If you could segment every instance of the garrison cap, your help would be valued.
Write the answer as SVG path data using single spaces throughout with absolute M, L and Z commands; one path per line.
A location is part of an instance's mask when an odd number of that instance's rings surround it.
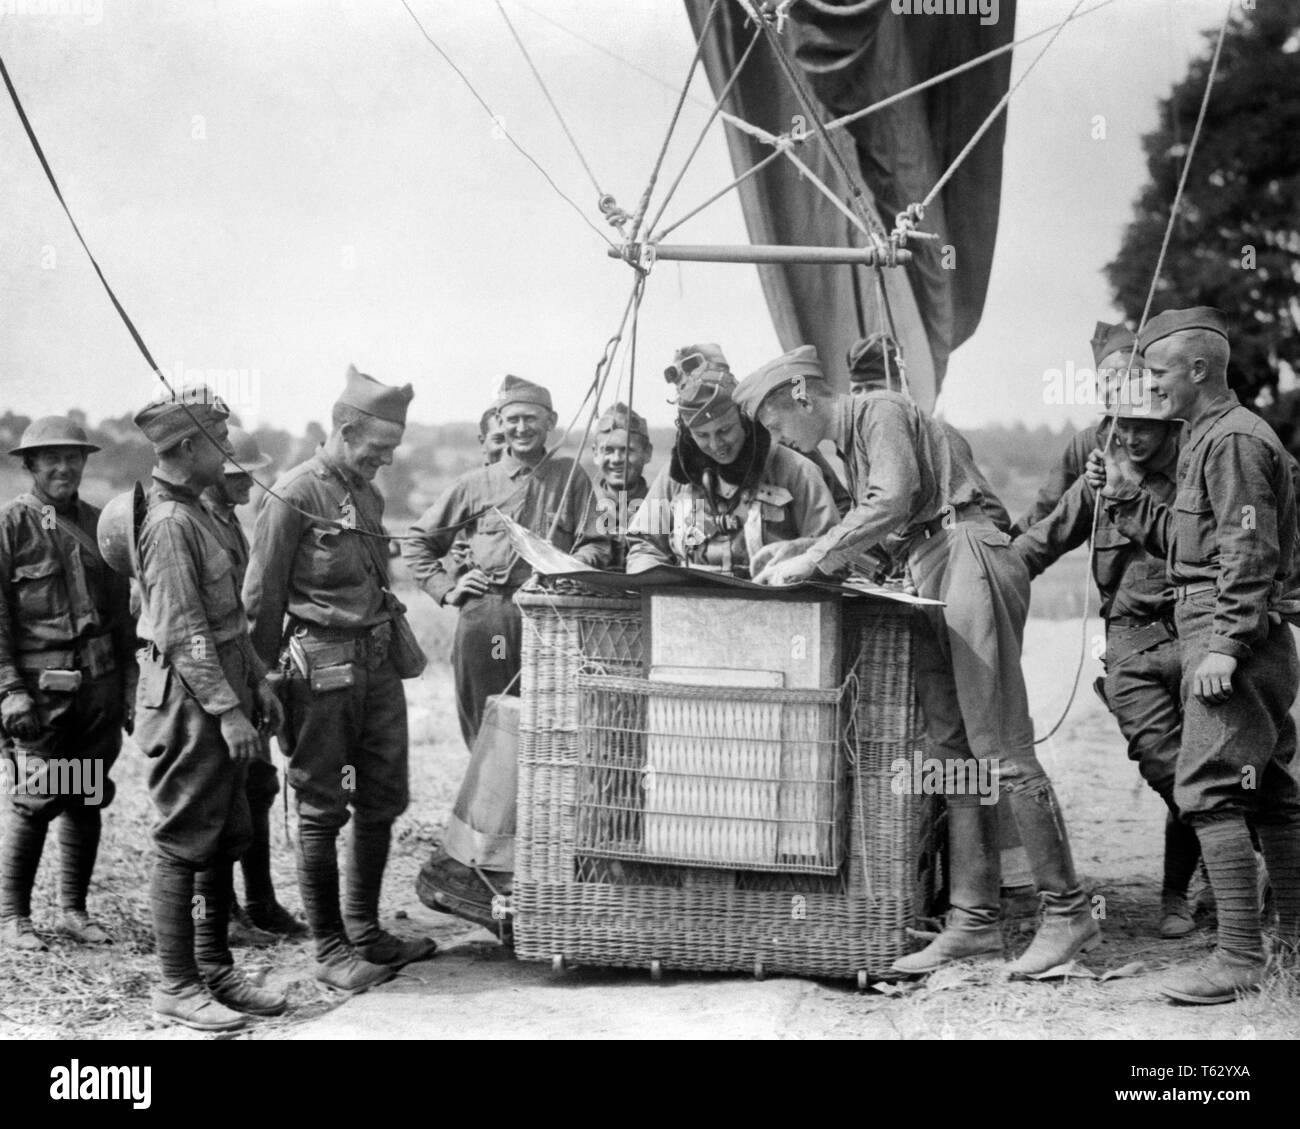
M 761 367 L 742 381 L 736 393 L 735 399 L 743 411 L 753 419 L 766 398 L 784 385 L 810 379 L 825 380 L 824 374 L 815 346 L 804 345 L 784 354 Z
M 1183 309 L 1164 311 L 1147 322 L 1139 339 L 1140 347 L 1143 351 L 1156 341 L 1185 330 L 1202 329 L 1216 333 L 1229 339 L 1227 316 L 1219 309 L 1207 305 Z
M 504 378 L 499 387 L 495 405 L 498 411 L 510 403 L 530 403 L 543 407 L 549 412 L 554 410 L 551 394 L 545 387 L 517 376 L 508 374 Z
M 1099 365 L 1107 357 L 1118 350 L 1130 351 L 1136 339 L 1134 334 L 1124 324 L 1114 324 L 1098 321 L 1090 342 L 1095 365 Z
M 877 332 L 854 342 L 847 351 L 846 360 L 850 384 L 860 384 L 885 379 L 890 370 L 898 371 L 898 344 L 886 333 Z
M 495 402 L 482 413 L 479 423 L 479 436 L 485 436 L 489 433 L 492 424 L 498 417 L 498 409 Z
M 89 441 L 85 431 L 66 417 L 60 416 L 46 416 L 32 421 L 23 432 L 18 445 L 10 451 L 10 455 L 20 455 L 43 448 L 64 447 L 81 448 L 86 455 L 102 449 Z
M 195 384 L 167 391 L 163 397 L 155 400 L 135 414 L 132 420 L 152 444 L 156 453 L 163 453 L 182 441 L 228 418 L 230 410 L 217 394 L 205 384 Z
M 233 461 L 228 459 L 224 466 L 224 474 L 229 475 L 237 475 L 265 469 L 273 462 L 272 458 L 262 452 L 255 438 L 244 429 L 234 426 L 228 426 L 228 441 L 233 453 Z
M 345 389 L 335 403 L 346 405 L 373 417 L 405 426 L 408 406 L 414 394 L 412 385 L 408 383 L 400 387 L 385 385 L 372 377 L 358 371 L 354 365 L 349 365 L 346 377 Z
M 649 437 L 648 429 L 645 419 L 639 414 L 631 410 L 628 405 L 620 401 L 605 411 L 598 419 L 595 425 L 596 436 L 620 429 L 628 430 L 629 436 L 638 435 L 648 443 Z

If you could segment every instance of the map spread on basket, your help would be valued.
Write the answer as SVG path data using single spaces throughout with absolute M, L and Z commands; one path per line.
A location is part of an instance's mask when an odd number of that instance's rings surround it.
M 790 586 L 774 587 L 714 571 L 669 565 L 659 565 L 641 572 L 629 574 L 594 569 L 584 561 L 560 550 L 497 510 L 510 538 L 513 547 L 520 557 L 542 575 L 578 581 L 592 586 L 625 591 L 637 591 L 652 588 L 695 586 L 713 586 L 746 590 L 773 596 L 791 592 L 827 591 L 885 599 L 916 606 L 943 606 L 943 601 L 912 595 L 895 588 L 879 586 L 857 577 L 841 582 L 812 581 Z

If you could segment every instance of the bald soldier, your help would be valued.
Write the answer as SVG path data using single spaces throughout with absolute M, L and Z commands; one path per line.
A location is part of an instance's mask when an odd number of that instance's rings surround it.
M 1173 790 L 1182 729 L 1181 666 L 1174 616 L 1175 601 L 1164 560 L 1124 534 L 1105 510 L 1096 515 L 1096 494 L 1084 476 L 1071 484 L 1053 510 L 1016 539 L 1013 545 L 1035 578 L 1069 551 L 1093 540 L 1092 569 L 1106 630 L 1105 675 L 1099 682 L 1100 696 L 1114 716 L 1141 775 L 1166 806 L 1159 934 L 1169 940 L 1187 935 L 1194 927 L 1186 893 L 1201 854 L 1195 831 L 1181 818 Z M 1175 498 L 1180 422 L 1156 417 L 1140 354 L 1134 357 L 1132 374 L 1125 380 L 1135 338 L 1126 328 L 1099 323 L 1094 348 L 1103 404 L 1101 431 L 1104 442 L 1114 419 L 1115 442 L 1122 444 L 1141 477 L 1140 488 L 1167 505 Z
M 396 666 L 393 652 L 394 620 L 403 610 L 389 591 L 388 537 L 383 525 L 384 500 L 372 482 L 381 467 L 390 465 L 403 436 L 413 388 L 388 386 L 350 366 L 332 413 L 332 431 L 313 457 L 282 475 L 258 517 L 244 593 L 255 648 L 263 661 L 284 673 L 290 782 L 298 814 L 298 876 L 303 906 L 315 946 L 317 982 L 346 994 L 361 992 L 390 978 L 399 967 L 434 956 L 436 944 L 428 938 L 403 940 L 381 927 L 379 909 L 393 823 L 409 803 L 407 706 L 401 678 L 415 675 Z M 352 825 L 342 903 L 336 842 L 351 817 Z
M 647 495 L 649 488 L 643 472 L 653 453 L 646 420 L 620 401 L 604 412 L 595 423 L 592 447 L 593 462 L 598 473 L 595 489 L 599 522 L 611 538 L 610 568 L 619 571 L 625 569 L 627 550 L 626 538 L 631 522 Z
M 955 771 L 974 757 L 998 768 L 1002 800 L 1011 804 L 1043 903 L 1044 921 L 1029 949 L 1009 966 L 1013 975 L 1028 976 L 1062 964 L 1099 942 L 1099 929 L 1074 870 L 1062 815 L 1052 786 L 1036 756 L 1019 653 L 1030 591 L 1026 568 L 986 511 L 982 485 L 968 474 L 942 428 L 907 398 L 886 390 L 853 397 L 834 393 L 826 382 L 814 347 L 806 346 L 781 356 L 744 380 L 736 398 L 782 443 L 802 451 L 830 438 L 844 460 L 856 505 L 847 517 L 797 555 L 766 567 L 757 580 L 778 585 L 846 572 L 866 549 L 882 545 L 904 561 L 918 594 L 946 602 L 914 617 L 917 688 L 932 746 Z M 948 795 L 951 909 L 944 930 L 927 948 L 893 963 L 897 972 L 919 975 L 958 960 L 1002 953 L 997 807 L 964 792 Z
M 204 1031 L 224 1031 L 243 1026 L 245 1014 L 276 1015 L 286 1008 L 284 995 L 252 984 L 234 965 L 226 937 L 233 894 L 233 864 L 251 842 L 246 765 L 260 753 L 259 721 L 276 728 L 283 722 L 279 702 L 265 681 L 266 669 L 252 649 L 233 564 L 199 495 L 222 479 L 227 450 L 227 407 L 204 385 L 149 404 L 133 418 L 158 455 L 140 537 L 138 575 L 142 605 L 138 633 L 142 643 L 134 738 L 149 762 L 149 788 L 159 818 L 153 829 L 155 858 L 151 889 L 154 930 L 162 981 L 153 994 L 153 1011 L 162 1018 Z
M 1283 613 L 1294 616 L 1298 566 L 1296 498 L 1289 457 L 1268 425 L 1241 405 L 1226 383 L 1230 349 L 1225 315 L 1209 306 L 1165 312 L 1151 319 L 1138 338 L 1161 415 L 1186 423 L 1172 507 L 1141 488 L 1141 473 L 1122 446 L 1106 451 L 1103 497 L 1119 528 L 1165 558 L 1176 601 L 1175 610 L 1182 667 L 1183 728 L 1175 778 L 1175 799 L 1184 817 L 1196 830 L 1218 910 L 1217 947 L 1205 961 L 1173 969 L 1160 990 L 1174 1001 L 1205 1004 L 1224 1003 L 1262 983 L 1266 967 L 1250 828 L 1255 827 L 1273 890 L 1278 919 L 1275 956 L 1293 963 L 1300 940 L 1300 791 L 1295 776 L 1296 728 L 1289 712 L 1300 682 L 1295 643 Z
M 122 726 L 131 724 L 135 683 L 134 626 L 129 610 L 127 582 L 106 565 L 95 542 L 99 510 L 81 500 L 78 491 L 88 456 L 101 448 L 88 441 L 83 429 L 62 416 L 34 420 L 10 454 L 21 457 L 33 488 L 0 508 L 0 744 L 7 735 L 13 750 L 6 754 L 15 773 L 8 832 L 0 856 L 0 946 L 32 951 L 46 948 L 31 923 L 31 897 L 49 825 L 56 823 L 60 850 L 58 931 L 82 943 L 104 943 L 110 938 L 87 914 L 87 896 L 98 853 L 102 812 L 115 795 L 109 775 L 120 751 Z
M 513 549 L 498 510 L 533 533 L 596 567 L 607 567 L 611 557 L 610 538 L 599 518 L 590 479 L 573 460 L 548 453 L 546 440 L 557 422 L 550 391 L 535 383 L 510 374 L 503 380 L 496 403 L 510 447 L 498 463 L 462 476 L 419 518 L 403 548 L 413 578 L 436 603 L 459 608 L 452 658 L 461 733 L 473 752 L 483 722 L 488 698 L 513 688 L 520 672 L 521 614 L 512 599 L 532 571 Z M 426 905 L 496 929 L 490 906 L 493 895 L 510 893 L 513 873 L 515 812 L 513 788 L 501 783 L 510 766 L 471 764 L 460 789 L 446 837 L 420 872 L 416 890 Z M 458 577 L 449 570 L 446 556 L 456 536 L 468 536 L 472 566 Z M 474 826 L 457 813 L 476 813 Z
M 236 900 L 232 906 L 232 931 L 242 929 L 246 938 L 262 940 L 252 930 L 292 937 L 306 933 L 306 927 L 278 902 L 271 873 L 270 850 L 270 810 L 279 791 L 278 775 L 271 758 L 268 740 L 261 741 L 258 757 L 249 763 L 247 789 L 252 827 L 252 842 L 239 861 L 245 884 L 245 899 L 243 907 Z M 254 437 L 241 428 L 230 426 L 227 435 L 234 457 L 225 463 L 222 480 L 204 490 L 203 501 L 234 566 L 236 585 L 242 594 L 251 550 L 236 509 L 249 503 L 254 480 L 252 475 L 269 467 L 273 460 L 261 451 Z
M 677 436 L 670 462 L 656 477 L 630 529 L 627 571 L 633 574 L 663 563 L 726 572 L 748 579 L 752 558 L 765 546 L 794 539 L 816 537 L 833 527 L 839 515 L 819 468 L 801 455 L 778 446 L 762 425 L 744 415 L 732 396 L 738 384 L 717 344 L 698 344 L 680 348 L 665 376 L 677 387 Z

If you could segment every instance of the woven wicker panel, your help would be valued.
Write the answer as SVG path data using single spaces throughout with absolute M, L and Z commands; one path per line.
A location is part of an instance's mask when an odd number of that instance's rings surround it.
M 742 689 L 686 685 L 614 677 L 582 676 L 579 680 L 580 724 L 576 849 L 580 854 L 701 866 L 833 874 L 840 868 L 846 758 L 839 691 Z
M 834 876 L 707 869 L 592 857 L 576 850 L 579 758 L 576 701 L 584 638 L 609 647 L 608 664 L 622 647 L 629 671 L 640 669 L 639 605 L 634 601 L 577 601 L 517 596 L 525 617 L 520 754 L 518 835 L 514 889 L 515 951 L 521 959 L 550 960 L 558 954 L 570 960 L 602 965 L 712 971 L 765 971 L 829 977 L 886 976 L 893 961 L 918 946 L 906 931 L 928 909 L 935 875 L 933 809 L 929 799 L 893 789 L 891 763 L 925 746 L 913 691 L 909 610 L 846 602 L 844 653 L 856 672 L 860 691 L 854 722 L 856 768 L 849 779 L 845 863 Z M 529 703 L 537 687 L 544 687 L 551 701 Z

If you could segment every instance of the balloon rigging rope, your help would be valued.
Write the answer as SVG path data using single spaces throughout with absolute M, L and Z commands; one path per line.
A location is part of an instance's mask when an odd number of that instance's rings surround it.
M 1179 214 L 1186 183 L 1206 115 L 1227 29 L 1231 21 L 1233 0 L 1229 0 L 1227 12 L 1220 28 L 1196 122 L 1183 165 L 1150 284 L 1117 396 L 1117 403 L 1122 403 L 1130 380 L 1137 351 L 1137 341 L 1147 323 L 1175 224 Z M 1065 721 L 1077 693 L 1087 652 L 1088 603 L 1092 586 L 1093 564 L 1096 548 L 1096 534 L 1103 502 L 1098 492 L 1093 490 L 1092 530 L 1089 540 L 1088 566 L 1083 575 L 1082 629 L 1079 655 L 1069 696 L 1060 716 L 1048 732 L 1033 743 L 1040 744 L 1050 739 Z M 1118 414 L 1113 414 L 1101 450 L 1108 451 L 1117 430 Z

